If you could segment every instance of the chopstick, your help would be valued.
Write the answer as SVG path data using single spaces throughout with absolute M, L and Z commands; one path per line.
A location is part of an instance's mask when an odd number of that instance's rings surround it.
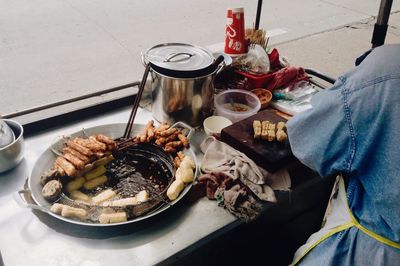
M 143 77 L 139 86 L 139 89 L 134 102 L 130 116 L 123 136 L 126 140 L 130 136 L 137 110 L 139 106 L 139 102 L 140 102 L 147 78 L 148 74 L 150 70 L 150 66 L 151 65 L 147 64 L 144 72 Z

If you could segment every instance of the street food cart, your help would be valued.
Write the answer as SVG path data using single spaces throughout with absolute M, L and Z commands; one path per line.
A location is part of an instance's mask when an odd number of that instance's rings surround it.
M 292 182 L 290 191 L 276 191 L 277 203 L 266 204 L 259 218 L 249 223 L 244 222 L 206 198 L 196 199 L 192 189 L 173 204 L 166 203 L 163 209 L 152 213 L 144 219 L 112 226 L 93 226 L 78 222 L 72 222 L 44 212 L 37 207 L 32 210 L 18 206 L 19 199 L 16 191 L 30 188 L 26 183 L 40 159 L 57 137 L 104 125 L 124 126 L 130 117 L 132 106 L 131 96 L 108 103 L 104 103 L 83 109 L 79 109 L 53 117 L 49 116 L 30 123 L 24 123 L 25 154 L 21 163 L 13 169 L 1 174 L 0 183 L 1 202 L 0 233 L 7 244 L 0 247 L 0 263 L 15 265 L 108 265 L 112 264 L 127 265 L 143 265 L 181 263 L 192 263 L 195 259 L 207 261 L 208 254 L 227 256 L 218 260 L 233 261 L 245 257 L 247 261 L 255 261 L 261 258 L 253 254 L 263 251 L 268 260 L 280 264 L 289 263 L 296 248 L 305 241 L 309 234 L 319 227 L 334 179 L 329 177 L 322 178 L 298 162 L 294 162 L 287 166 Z M 200 142 L 206 137 L 204 132 L 200 126 L 193 134 L 191 141 L 192 155 L 200 163 L 204 154 L 200 149 Z M 135 124 L 145 125 L 152 118 L 152 112 L 141 107 L 137 109 Z M 231 255 L 232 251 L 220 246 L 239 239 L 244 256 L 237 258 Z M 37 204 L 33 198 L 23 193 L 23 205 Z M 30 112 L 21 112 L 5 118 L 22 119 Z M 329 81 L 333 80 L 309 69 L 309 74 Z M 137 87 L 139 83 L 124 86 L 130 88 Z

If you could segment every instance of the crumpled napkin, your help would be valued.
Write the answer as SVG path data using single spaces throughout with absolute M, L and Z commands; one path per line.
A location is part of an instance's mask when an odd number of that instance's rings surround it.
M 273 178 L 271 179 L 272 175 L 264 169 L 259 167 L 249 158 L 244 154 L 236 150 L 230 146 L 212 137 L 209 137 L 203 141 L 200 147 L 205 155 L 204 155 L 201 167 L 203 173 L 209 174 L 217 172 L 221 172 L 234 180 L 238 179 L 252 191 L 260 200 L 272 202 L 276 202 L 276 198 L 273 190 L 269 184 Z M 290 177 L 286 174 L 289 181 L 281 182 L 282 188 L 277 188 L 283 190 L 290 188 Z
M 241 219 L 245 222 L 249 222 L 256 219 L 260 214 L 262 210 L 262 205 L 257 202 L 255 198 L 250 195 L 246 190 L 246 189 L 239 184 L 236 184 L 227 190 L 220 188 L 218 188 L 215 194 L 215 198 L 222 198 L 225 200 L 221 204 L 226 208 L 233 214 Z

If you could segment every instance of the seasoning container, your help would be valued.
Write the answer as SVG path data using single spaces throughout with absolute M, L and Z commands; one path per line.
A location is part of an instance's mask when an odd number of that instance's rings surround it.
M 224 58 L 222 55 L 215 59 L 212 53 L 206 49 L 195 45 L 180 43 L 168 43 L 155 46 L 147 50 L 143 55 L 142 60 L 144 64 L 150 64 L 151 70 L 152 112 L 153 117 L 159 122 L 163 122 L 174 123 L 180 121 L 184 122 L 194 127 L 202 125 L 203 120 L 212 114 L 213 110 L 214 96 L 213 78 L 218 71 L 222 69 Z
M 244 8 L 229 8 L 227 11 L 226 32 L 225 37 L 225 43 L 224 52 L 232 56 L 239 55 L 243 54 L 247 52 L 247 42 L 245 38 L 245 31 L 244 12 Z

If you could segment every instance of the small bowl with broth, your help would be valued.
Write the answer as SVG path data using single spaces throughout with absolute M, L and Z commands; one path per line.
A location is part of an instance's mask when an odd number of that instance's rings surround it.
M 215 98 L 216 115 L 222 116 L 227 118 L 234 123 L 251 116 L 257 113 L 261 109 L 261 104 L 259 98 L 254 94 L 248 91 L 235 89 L 224 91 L 218 94 Z

